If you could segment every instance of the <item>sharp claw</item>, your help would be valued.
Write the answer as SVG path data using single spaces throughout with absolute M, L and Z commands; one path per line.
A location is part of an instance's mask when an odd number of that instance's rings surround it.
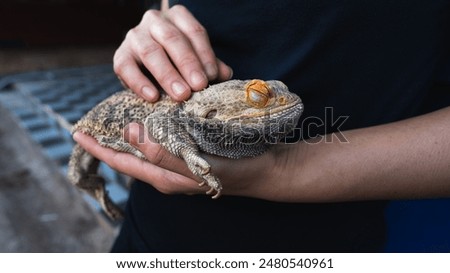
M 211 195 L 214 191 L 216 191 L 215 195 L 212 196 L 212 199 L 216 199 L 220 197 L 221 195 L 221 190 L 215 190 L 212 186 L 206 193 L 207 195 Z
M 215 189 L 212 187 L 205 193 L 208 195 L 212 194 L 213 193 Z
M 216 194 L 213 196 L 212 195 L 212 199 L 217 199 L 221 196 L 221 192 L 219 189 Z
M 203 187 L 206 183 L 207 182 L 202 182 L 198 184 L 199 187 Z

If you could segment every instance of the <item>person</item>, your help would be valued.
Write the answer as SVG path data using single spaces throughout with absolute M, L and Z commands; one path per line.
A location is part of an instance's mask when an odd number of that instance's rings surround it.
M 139 95 L 150 101 L 158 100 L 158 85 L 176 101 L 187 100 L 192 92 L 201 92 L 209 83 L 231 79 L 280 79 L 303 99 L 305 111 L 299 123 L 302 130 L 297 142 L 276 144 L 262 156 L 234 160 L 204 155 L 223 184 L 223 196 L 216 201 L 209 198 L 180 158 L 173 156 L 147 138 L 139 143 L 140 125 L 131 123 L 126 134 L 129 141 L 147 156 L 148 162 L 99 146 L 93 138 L 77 133 L 73 136 L 85 149 L 114 168 L 142 180 L 132 185 L 124 223 L 112 251 L 170 252 L 382 252 L 386 239 L 384 211 L 388 199 L 450 197 L 450 72 L 449 3 L 445 1 L 310 1 L 306 0 L 284 1 L 277 0 L 251 1 L 186 1 L 163 1 L 161 10 L 148 10 L 138 25 L 129 31 L 114 57 L 115 72 L 123 82 Z M 152 77 L 145 76 L 148 70 Z

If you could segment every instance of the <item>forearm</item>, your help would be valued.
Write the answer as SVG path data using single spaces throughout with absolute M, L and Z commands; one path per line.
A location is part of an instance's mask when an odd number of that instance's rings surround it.
M 260 161 L 266 166 L 258 176 L 260 183 L 249 183 L 250 187 L 242 189 L 239 194 L 252 196 L 277 201 L 300 202 L 326 202 L 368 200 L 403 199 L 437 197 L 450 196 L 450 107 L 438 111 L 406 120 L 373 127 L 342 132 L 348 142 L 344 143 L 335 138 L 330 142 L 317 138 L 315 144 L 304 142 L 293 144 L 280 145 Z

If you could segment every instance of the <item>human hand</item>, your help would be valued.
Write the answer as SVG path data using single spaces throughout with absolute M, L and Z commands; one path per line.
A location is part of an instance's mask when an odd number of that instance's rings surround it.
M 167 194 L 204 194 L 208 188 L 197 186 L 202 181 L 190 171 L 184 161 L 168 152 L 163 147 L 152 140 L 142 126 L 134 123 L 128 126 L 124 134 L 125 139 L 142 152 L 149 161 L 144 161 L 130 154 L 120 152 L 100 146 L 94 138 L 79 132 L 74 134 L 74 139 L 88 152 L 114 169 L 152 185 L 161 192 Z M 271 181 L 270 176 L 275 173 L 272 168 L 278 165 L 274 163 L 272 153 L 268 152 L 261 156 L 253 158 L 245 158 L 238 160 L 202 154 L 202 156 L 210 163 L 212 172 L 220 179 L 224 187 L 223 194 L 267 198 L 265 190 L 273 195 L 274 191 L 270 185 Z
M 181 101 L 188 99 L 192 91 L 198 91 L 206 87 L 209 81 L 222 81 L 232 78 L 232 69 L 216 57 L 213 51 L 206 31 L 203 27 L 184 6 L 176 5 L 163 11 L 153 10 L 147 11 L 138 25 L 127 33 L 126 37 L 114 54 L 114 70 L 124 85 L 129 87 L 137 94 L 150 101 L 158 100 L 159 93 L 156 86 L 160 85 L 174 100 Z M 157 83 L 154 83 L 144 75 L 141 69 L 149 71 Z

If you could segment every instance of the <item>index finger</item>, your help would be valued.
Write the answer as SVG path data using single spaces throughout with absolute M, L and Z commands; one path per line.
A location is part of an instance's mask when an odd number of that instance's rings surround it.
M 190 12 L 188 9 L 181 5 L 176 5 L 164 13 L 167 18 L 188 38 L 202 65 L 210 81 L 215 79 L 218 77 L 219 69 L 214 51 L 213 50 L 206 30 Z

